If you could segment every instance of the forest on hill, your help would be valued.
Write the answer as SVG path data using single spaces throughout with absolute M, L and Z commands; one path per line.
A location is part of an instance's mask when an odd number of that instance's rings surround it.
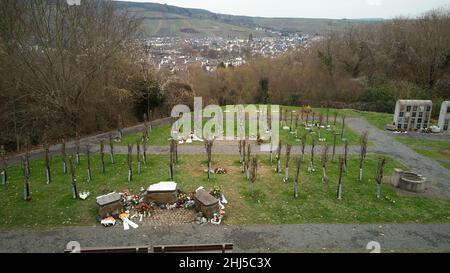
M 127 12 L 133 16 L 142 20 L 141 26 L 144 36 L 172 36 L 195 37 L 235 37 L 246 38 L 251 34 L 256 37 L 260 37 L 275 36 L 269 31 L 275 31 L 283 33 L 321 34 L 331 30 L 342 30 L 350 26 L 379 24 L 380 20 L 317 19 L 311 18 L 271 18 L 229 15 L 214 13 L 206 10 L 186 8 L 155 3 L 141 3 L 121 1 L 116 1 L 115 5 L 118 10 Z M 182 31 L 185 29 L 193 29 L 189 32 Z

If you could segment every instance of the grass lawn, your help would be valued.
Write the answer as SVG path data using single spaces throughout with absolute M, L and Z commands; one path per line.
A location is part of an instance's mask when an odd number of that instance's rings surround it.
M 433 140 L 419 139 L 404 137 L 397 137 L 396 139 L 400 142 L 404 144 L 409 146 L 417 152 L 427 157 L 438 160 L 443 166 L 450 170 L 450 141 L 444 140 Z M 426 149 L 429 147 L 431 149 Z
M 373 112 L 369 112 L 352 109 L 335 109 L 329 108 L 329 120 L 334 122 L 334 116 L 336 112 L 338 115 L 338 120 L 339 122 L 344 114 L 347 117 L 361 117 L 365 118 L 368 122 L 377 128 L 384 131 L 387 124 L 392 124 L 394 115 L 393 114 Z M 323 113 L 325 120 L 327 109 L 325 108 L 313 108 L 314 112 L 319 113 Z M 281 108 L 292 110 L 299 109 L 299 107 L 289 106 L 284 106 Z
M 400 196 L 386 183 L 382 188 L 383 199 L 377 200 L 375 196 L 376 185 L 373 179 L 378 159 L 375 155 L 369 156 L 366 163 L 365 176 L 363 183 L 356 182 L 358 174 L 357 157 L 349 157 L 349 170 L 343 181 L 343 200 L 336 200 L 337 176 L 337 163 L 329 163 L 329 184 L 322 184 L 320 170 L 311 176 L 307 171 L 307 163 L 302 164 L 300 183 L 300 199 L 293 199 L 293 182 L 284 183 L 282 179 L 283 175 L 274 173 L 274 168 L 266 158 L 260 157 L 259 175 L 255 185 L 256 195 L 250 196 L 250 185 L 240 172 L 240 165 L 236 156 L 213 156 L 214 167 L 221 166 L 227 168 L 229 173 L 225 175 L 214 175 L 212 181 L 208 182 L 204 170 L 206 166 L 204 156 L 180 155 L 180 161 L 176 170 L 175 179 L 182 191 L 193 191 L 200 186 L 211 188 L 216 185 L 221 186 L 229 204 L 226 209 L 225 224 L 277 224 L 300 223 L 396 223 L 417 222 L 421 223 L 440 222 L 450 222 L 450 200 L 436 200 L 422 197 Z M 116 156 L 116 163 L 113 167 L 108 161 L 106 174 L 100 174 L 99 158 L 97 154 L 92 159 L 93 182 L 87 183 L 85 168 L 85 159 L 76 171 L 79 191 L 91 191 L 91 196 L 86 200 L 73 200 L 71 196 L 70 175 L 63 175 L 61 160 L 55 156 L 53 160 L 53 173 L 54 181 L 49 185 L 45 184 L 44 165 L 42 160 L 33 161 L 31 165 L 31 175 L 30 182 L 32 194 L 32 202 L 23 202 L 23 181 L 20 166 L 12 167 L 9 171 L 10 184 L 0 186 L 0 197 L 3 202 L 0 212 L 0 228 L 39 228 L 95 224 L 96 206 L 94 197 L 112 191 L 121 191 L 127 187 L 136 193 L 142 186 L 146 188 L 151 184 L 167 180 L 168 158 L 164 156 L 152 156 L 148 165 L 142 167 L 142 175 L 135 174 L 133 183 L 127 182 L 127 173 L 126 156 Z M 404 167 L 390 159 L 386 168 L 386 176 L 390 175 L 394 167 Z M 295 160 L 291 160 L 291 176 L 294 172 Z M 321 169 L 318 165 L 320 160 L 317 155 L 316 169 Z
M 169 141 L 170 132 L 172 125 L 163 125 L 159 127 L 153 128 L 149 135 L 149 145 L 160 146 L 168 145 Z M 333 130 L 340 134 L 342 130 L 342 126 L 341 117 L 337 120 L 336 125 L 334 125 L 333 114 L 334 109 L 330 109 L 329 124 L 332 126 L 328 129 L 321 129 L 321 138 L 325 138 L 327 143 L 331 145 L 333 142 Z M 281 128 L 285 125 L 290 125 L 289 120 L 288 124 L 280 123 L 280 138 L 283 144 L 288 144 L 297 145 L 300 143 L 298 139 L 296 140 L 295 134 L 290 133 L 290 130 L 284 130 Z M 350 145 L 354 145 L 359 144 L 360 135 L 352 130 L 346 125 L 344 131 L 344 136 L 348 141 Z M 142 139 L 143 135 L 142 131 L 137 133 L 124 136 L 121 143 L 123 145 L 134 144 Z M 297 130 L 297 135 L 299 139 L 306 131 L 302 121 L 299 120 Z M 314 132 L 312 134 L 308 131 L 307 142 L 310 144 L 314 136 L 318 142 L 318 128 L 314 127 Z M 233 135 L 238 136 L 238 123 L 236 119 L 234 122 L 234 130 Z M 245 126 L 246 136 L 249 136 L 249 126 L 248 121 L 249 117 L 247 115 Z M 232 128 L 231 122 L 224 120 L 223 128 L 226 135 L 228 131 L 227 124 L 228 122 Z M 337 145 L 343 145 L 343 141 L 339 135 L 337 138 Z M 284 107 L 281 109 L 289 109 L 289 111 L 295 110 L 295 107 Z M 323 109 L 315 109 L 315 112 L 326 111 Z M 193 145 L 201 145 L 203 144 L 195 141 Z M 312 117 L 310 115 L 309 121 L 311 124 Z M 193 130 L 194 126 L 192 121 L 191 130 Z M 318 114 L 314 120 L 318 121 Z M 207 121 L 203 121 L 203 125 L 205 125 Z M 289 112 L 288 120 L 290 119 L 290 114 Z M 295 120 L 292 124 L 295 125 Z
M 439 149 L 450 149 L 450 140 L 438 140 L 418 139 L 410 137 L 396 137 L 396 139 L 400 142 L 409 146 L 416 147 L 427 147 Z

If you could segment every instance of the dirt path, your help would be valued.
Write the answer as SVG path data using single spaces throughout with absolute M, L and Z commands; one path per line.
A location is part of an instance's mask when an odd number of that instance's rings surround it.
M 378 225 L 328 224 L 280 225 L 240 226 L 199 226 L 194 224 L 172 227 L 153 227 L 149 226 L 141 227 L 135 230 L 124 231 L 121 226 L 111 228 L 91 227 L 79 227 L 38 231 L 24 230 L 6 231 L 0 232 L 0 252 L 14 253 L 21 252 L 62 252 L 69 241 L 78 241 L 82 247 L 107 247 L 118 246 L 192 244 L 203 244 L 234 243 L 236 252 L 370 252 L 365 248 L 369 242 L 376 241 L 380 243 L 382 252 L 441 252 L 450 250 L 450 224 L 434 224 L 430 225 L 412 224 Z

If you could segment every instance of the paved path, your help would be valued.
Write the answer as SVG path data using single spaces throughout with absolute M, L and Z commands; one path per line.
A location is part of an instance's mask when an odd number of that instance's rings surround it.
M 124 231 L 121 226 L 111 228 L 91 227 L 79 227 L 38 231 L 25 230 L 7 231 L 0 232 L 0 252 L 62 252 L 69 241 L 78 241 L 82 247 L 107 247 L 118 246 L 190 244 L 205 244 L 234 243 L 236 252 L 370 252 L 365 248 L 369 242 L 376 241 L 380 243 L 382 252 L 439 252 L 450 251 L 450 224 L 423 225 L 419 224 L 385 225 L 322 224 L 287 225 L 231 226 L 194 225 L 158 228 L 148 226 L 139 228 L 135 230 Z
M 435 160 L 424 156 L 418 153 L 409 147 L 397 141 L 390 133 L 382 131 L 368 123 L 366 120 L 357 118 L 349 118 L 347 124 L 351 128 L 356 131 L 364 132 L 365 131 L 369 132 L 369 139 L 374 145 L 369 148 L 369 152 L 389 155 L 391 157 L 409 167 L 410 170 L 421 174 L 427 178 L 427 191 L 432 195 L 437 196 L 450 197 L 450 171 L 444 167 Z

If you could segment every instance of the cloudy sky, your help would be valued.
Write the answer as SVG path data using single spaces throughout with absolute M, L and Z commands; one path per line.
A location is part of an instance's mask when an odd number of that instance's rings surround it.
M 227 14 L 270 17 L 295 17 L 318 18 L 390 18 L 398 16 L 416 16 L 430 9 L 443 7 L 450 8 L 449 0 L 161 0 L 127 0 L 137 2 L 153 2 L 178 6 L 183 7 L 207 9 L 214 12 Z

